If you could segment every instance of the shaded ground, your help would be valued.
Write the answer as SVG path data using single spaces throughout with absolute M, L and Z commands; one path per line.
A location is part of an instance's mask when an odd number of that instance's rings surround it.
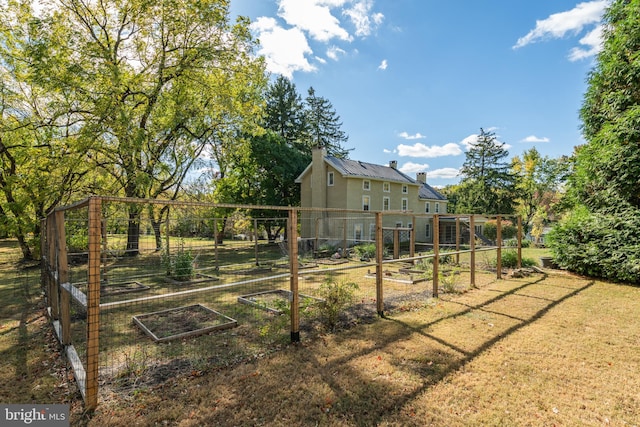
M 90 417 L 84 413 L 72 385 L 59 390 L 57 385 L 65 382 L 54 357 L 57 350 L 52 337 L 38 311 L 30 313 L 22 343 L 29 349 L 26 357 L 11 349 L 1 349 L 13 361 L 3 374 L 3 383 L 18 377 L 27 385 L 15 390 L 17 395 L 3 388 L 2 401 L 72 401 L 72 424 L 101 426 L 162 425 L 196 426 L 291 425 L 363 426 L 550 425 L 638 425 L 640 421 L 640 333 L 640 288 L 599 282 L 560 273 L 549 276 L 538 274 L 526 278 L 494 281 L 463 294 L 424 300 L 390 310 L 386 318 L 299 344 L 236 366 L 212 371 L 196 371 L 160 382 L 102 392 L 100 408 Z

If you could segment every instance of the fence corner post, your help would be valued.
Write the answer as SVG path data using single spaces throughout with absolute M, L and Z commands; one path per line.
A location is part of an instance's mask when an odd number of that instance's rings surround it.
M 298 279 L 298 252 L 297 213 L 296 208 L 289 209 L 288 228 L 288 232 L 287 232 L 289 247 L 289 259 L 290 275 L 291 307 L 290 311 L 291 317 L 291 342 L 300 342 L 299 319 L 299 302 Z
M 382 212 L 376 212 L 375 222 L 376 220 L 376 233 L 375 237 L 376 251 L 376 298 L 377 312 L 379 316 L 384 318 L 383 280 L 383 264 L 382 266 L 383 258 L 384 244 L 383 239 Z

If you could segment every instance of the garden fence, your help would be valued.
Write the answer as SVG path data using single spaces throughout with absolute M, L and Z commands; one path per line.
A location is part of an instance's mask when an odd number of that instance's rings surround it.
M 318 332 L 374 320 L 380 316 L 422 305 L 442 292 L 453 292 L 458 287 L 474 286 L 489 275 L 502 277 L 501 252 L 506 244 L 501 234 L 506 218 L 468 215 L 417 214 L 409 212 L 373 212 L 234 205 L 104 197 L 92 197 L 76 204 L 56 209 L 43 221 L 42 256 L 42 280 L 48 309 L 56 334 L 62 343 L 87 407 L 95 408 L 101 393 L 146 382 L 159 382 L 180 372 L 196 372 L 265 356 L 292 341 L 312 339 Z M 521 231 L 519 218 L 510 218 L 518 231 L 511 243 L 520 261 Z M 495 236 L 482 236 L 482 226 L 491 218 L 497 224 Z M 494 273 L 486 273 L 491 257 L 495 257 Z

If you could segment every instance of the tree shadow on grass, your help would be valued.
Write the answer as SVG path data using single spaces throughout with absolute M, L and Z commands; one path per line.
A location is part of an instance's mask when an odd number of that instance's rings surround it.
M 547 280 L 546 275 L 536 280 L 527 282 L 475 305 L 468 305 L 459 311 L 420 325 L 393 318 L 367 325 L 369 332 L 364 340 L 360 332 L 354 331 L 328 338 L 334 342 L 324 347 L 321 342 L 298 346 L 275 357 L 264 365 L 257 363 L 245 366 L 246 378 L 240 381 L 230 371 L 227 378 L 215 380 L 217 385 L 207 384 L 214 392 L 214 402 L 227 401 L 216 406 L 200 420 L 205 424 L 232 425 L 255 422 L 274 426 L 285 422 L 293 425 L 373 425 L 395 416 L 430 388 L 495 346 L 500 341 L 540 319 L 555 307 L 591 287 L 595 282 L 591 281 L 577 288 L 569 288 L 556 298 L 535 298 L 535 310 L 526 316 L 508 316 L 509 326 L 484 339 L 472 349 L 466 349 L 452 341 L 438 336 L 431 332 L 432 328 L 450 322 L 464 326 L 469 315 L 483 310 L 489 313 L 491 304 L 503 302 L 513 296 L 529 298 L 520 293 Z M 418 345 L 413 342 L 417 336 L 420 341 Z M 340 356 L 333 354 L 339 347 Z

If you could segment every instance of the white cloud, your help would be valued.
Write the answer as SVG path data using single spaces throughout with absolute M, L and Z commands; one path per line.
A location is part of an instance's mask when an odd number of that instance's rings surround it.
M 356 29 L 355 36 L 365 37 L 370 35 L 374 31 L 376 27 L 380 25 L 384 19 L 384 15 L 380 13 L 370 14 L 373 6 L 373 0 L 363 0 L 361 1 L 357 1 L 351 8 L 343 10 L 343 14 L 349 17 Z
M 347 41 L 352 40 L 352 36 L 340 25 L 340 21 L 330 12 L 333 7 L 342 6 L 347 0 L 280 0 L 278 15 L 282 18 L 290 25 L 305 31 L 314 39 L 322 42 L 326 42 L 334 38 Z
M 411 135 L 406 132 L 402 132 L 398 134 L 398 136 L 404 139 L 408 140 L 423 139 L 427 137 L 419 133 L 414 134 L 416 135 Z
M 594 56 L 602 49 L 602 26 L 599 26 L 586 35 L 580 39 L 579 43 L 584 46 L 586 46 L 586 50 L 585 48 L 576 47 L 572 48 L 569 54 L 569 60 L 573 62 L 582 59 Z
M 386 154 L 396 153 L 395 152 L 395 150 L 390 150 L 385 148 L 384 150 L 383 148 L 383 152 Z
M 322 45 L 331 43 L 334 45 L 327 49 L 327 57 L 335 61 L 346 52 L 338 43 L 350 43 L 354 37 L 343 24 L 349 25 L 349 21 L 355 26 L 355 36 L 364 37 L 369 35 L 382 23 L 384 15 L 372 12 L 374 0 L 277 0 L 278 8 L 277 17 L 259 17 L 250 27 L 260 41 L 259 54 L 265 57 L 268 71 L 285 75 L 290 78 L 295 71 L 310 72 L 317 70 L 308 60 L 313 57 L 321 64 L 327 64 L 326 60 L 317 56 L 311 57 L 312 51 L 309 41 L 318 43 L 322 46 L 313 45 L 315 50 L 323 49 Z
M 303 33 L 298 28 L 286 29 L 279 26 L 274 18 L 265 17 L 261 17 L 251 24 L 251 29 L 259 33 L 260 43 L 259 55 L 264 55 L 267 59 L 267 70 L 291 78 L 294 71 L 315 71 L 315 67 L 309 63 L 305 55 L 313 53 Z
M 378 67 L 379 70 L 386 70 L 388 66 L 388 63 L 386 59 L 385 60 L 384 58 Z
M 455 178 L 459 176 L 459 169 L 451 168 L 442 168 L 427 172 L 428 179 L 437 178 L 446 179 L 450 179 Z
M 347 53 L 342 49 L 336 46 L 332 46 L 327 49 L 327 57 L 335 61 L 338 61 L 339 57 L 339 55 L 343 55 Z
M 520 142 L 529 143 L 545 143 L 550 142 L 550 139 L 546 137 L 538 137 L 534 135 L 530 135 L 520 141 Z
M 418 172 L 422 172 L 427 170 L 430 166 L 427 164 L 419 164 L 411 162 L 408 162 L 404 164 L 398 169 L 402 172 L 406 174 L 414 174 Z
M 513 47 L 514 50 L 539 41 L 554 38 L 561 38 L 568 34 L 579 34 L 585 27 L 593 25 L 600 25 L 602 16 L 609 3 L 609 0 L 594 0 L 580 3 L 570 10 L 553 14 L 542 20 L 537 20 L 535 28 L 519 39 Z M 601 30 L 592 30 L 588 35 L 580 40 L 581 44 L 589 47 L 585 49 L 574 48 L 570 55 L 570 60 L 575 60 L 594 55 L 600 50 L 601 42 Z
M 424 158 L 430 158 L 459 155 L 463 153 L 458 144 L 452 143 L 445 144 L 444 146 L 427 146 L 421 143 L 417 143 L 413 145 L 406 145 L 400 144 L 397 148 L 399 155 L 402 156 Z

